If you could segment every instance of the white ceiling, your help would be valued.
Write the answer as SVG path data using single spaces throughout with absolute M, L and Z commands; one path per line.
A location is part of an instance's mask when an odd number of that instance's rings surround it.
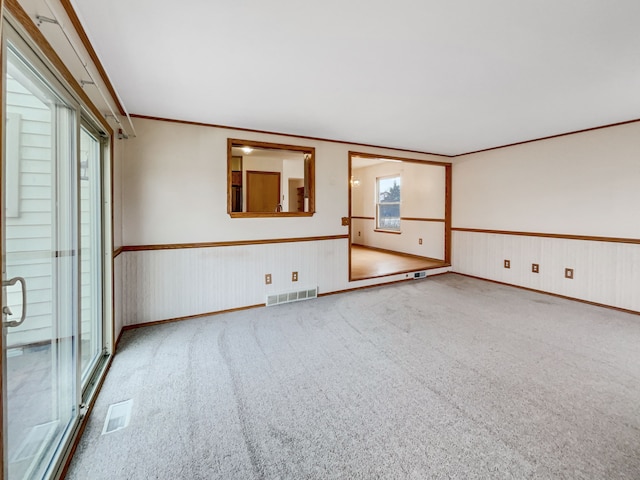
M 453 155 L 562 133 L 640 118 L 640 1 L 636 0 L 327 0 L 311 2 L 296 0 L 184 0 L 177 2 L 150 0 L 71 0 L 96 51 L 128 110 L 132 113 Z

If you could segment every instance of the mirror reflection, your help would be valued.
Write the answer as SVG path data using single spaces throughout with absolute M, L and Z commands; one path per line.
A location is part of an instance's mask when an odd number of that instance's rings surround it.
M 268 216 L 311 216 L 314 211 L 314 188 L 313 184 L 314 148 L 232 139 L 228 140 L 228 212 L 233 217 Z

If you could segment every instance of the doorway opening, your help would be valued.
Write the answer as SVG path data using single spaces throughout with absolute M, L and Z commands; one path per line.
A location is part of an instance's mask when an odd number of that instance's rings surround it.
M 350 217 L 349 268 L 349 280 L 353 281 L 445 267 L 450 266 L 451 193 L 451 163 L 425 161 L 360 153 L 349 152 L 349 213 Z

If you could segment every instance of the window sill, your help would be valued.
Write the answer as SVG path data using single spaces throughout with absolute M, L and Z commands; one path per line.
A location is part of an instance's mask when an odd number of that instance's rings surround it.
M 382 233 L 395 234 L 401 234 L 401 231 L 384 230 L 380 229 L 375 229 L 374 232 Z

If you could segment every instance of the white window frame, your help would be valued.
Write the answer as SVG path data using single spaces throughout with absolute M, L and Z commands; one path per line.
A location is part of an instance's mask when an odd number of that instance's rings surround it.
M 401 233 L 401 212 L 400 214 L 402 195 L 402 187 L 401 176 L 398 172 L 398 174 L 376 177 L 375 197 L 376 205 L 376 230 L 386 232 Z M 390 179 L 397 179 L 400 187 L 400 200 L 396 202 L 380 202 L 380 184 L 381 180 L 388 180 Z M 398 223 L 397 227 L 381 226 L 380 222 L 381 218 L 380 213 L 380 209 L 381 205 L 398 205 Z

